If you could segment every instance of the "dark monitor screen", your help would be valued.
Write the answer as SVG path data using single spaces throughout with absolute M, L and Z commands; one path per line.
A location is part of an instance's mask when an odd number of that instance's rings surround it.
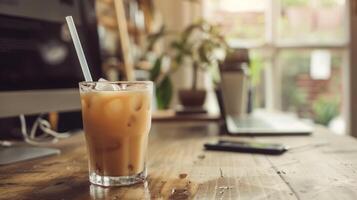
M 94 80 L 98 79 L 101 75 L 100 62 L 100 56 L 96 21 L 94 5 L 94 1 L 82 0 L 84 1 L 72 0 L 10 0 L 0 0 L 0 91 L 38 90 L 49 89 L 78 88 L 78 82 L 84 80 L 79 63 L 65 20 L 65 16 L 70 15 L 74 17 L 82 43 Z
M 80 105 L 78 86 L 78 82 L 84 81 L 77 55 L 64 17 L 69 15 L 73 16 L 86 55 L 93 79 L 96 80 L 102 76 L 100 57 L 100 52 L 94 0 L 0 0 L 0 118 L 16 116 L 23 114 L 36 114 L 56 111 L 60 112 L 73 111 L 79 111 Z

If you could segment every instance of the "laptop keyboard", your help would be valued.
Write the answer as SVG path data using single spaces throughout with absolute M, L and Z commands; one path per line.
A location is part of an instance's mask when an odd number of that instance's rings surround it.
M 233 120 L 235 123 L 237 127 L 242 128 L 253 128 L 251 127 L 262 129 L 269 129 L 273 128 L 273 126 L 265 121 L 265 120 L 254 118 L 255 119 L 251 118 L 241 119 L 237 118 L 233 118 Z
M 256 112 L 250 115 L 244 117 L 232 116 L 227 116 L 226 120 L 228 131 L 231 133 L 283 133 L 312 133 L 312 128 L 299 120 L 299 119 L 293 116 L 285 114 Z

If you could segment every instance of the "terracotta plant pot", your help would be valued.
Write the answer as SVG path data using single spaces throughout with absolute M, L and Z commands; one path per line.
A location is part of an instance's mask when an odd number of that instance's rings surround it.
M 205 101 L 206 97 L 206 90 L 194 90 L 186 89 L 182 89 L 180 90 L 179 91 L 179 99 L 181 103 L 184 107 L 202 107 Z

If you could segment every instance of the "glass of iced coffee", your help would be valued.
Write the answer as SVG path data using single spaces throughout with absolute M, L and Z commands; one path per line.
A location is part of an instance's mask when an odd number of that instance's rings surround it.
M 141 182 L 146 178 L 146 160 L 148 137 L 151 124 L 151 100 L 153 85 L 151 81 L 131 81 L 127 82 L 83 82 L 79 83 L 82 109 L 83 124 L 85 135 L 89 161 L 89 179 L 91 183 L 103 186 L 116 186 L 129 185 Z

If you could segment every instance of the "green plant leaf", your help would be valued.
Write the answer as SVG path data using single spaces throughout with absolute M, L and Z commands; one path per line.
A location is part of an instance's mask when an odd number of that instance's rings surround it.
M 152 51 L 157 42 L 163 37 L 164 37 L 166 33 L 165 31 L 165 27 L 166 26 L 162 25 L 159 31 L 155 33 L 149 34 L 147 38 L 148 43 L 147 48 L 148 51 Z
M 264 62 L 262 58 L 256 55 L 252 56 L 251 55 L 250 70 L 250 74 L 253 86 L 257 86 L 260 82 L 261 76 L 262 71 L 263 73 L 264 66 Z
M 162 57 L 158 57 L 160 58 L 157 58 L 154 64 L 154 65 L 150 71 L 150 80 L 155 81 L 156 81 L 156 80 L 160 74 L 162 62 Z
M 315 122 L 323 125 L 327 126 L 331 120 L 339 114 L 339 106 L 338 101 L 334 99 L 330 99 L 322 97 L 319 98 L 319 99 L 315 101 L 313 105 L 313 109 L 315 116 Z
M 166 76 L 161 83 L 162 84 L 156 85 L 156 97 L 158 109 L 167 109 L 169 106 L 172 98 L 173 90 L 172 82 L 169 76 Z
M 210 49 L 209 45 L 207 41 L 205 43 L 205 41 L 199 46 L 198 50 L 198 54 L 200 58 L 200 61 L 204 63 L 210 63 L 210 60 L 208 55 L 210 50 Z

